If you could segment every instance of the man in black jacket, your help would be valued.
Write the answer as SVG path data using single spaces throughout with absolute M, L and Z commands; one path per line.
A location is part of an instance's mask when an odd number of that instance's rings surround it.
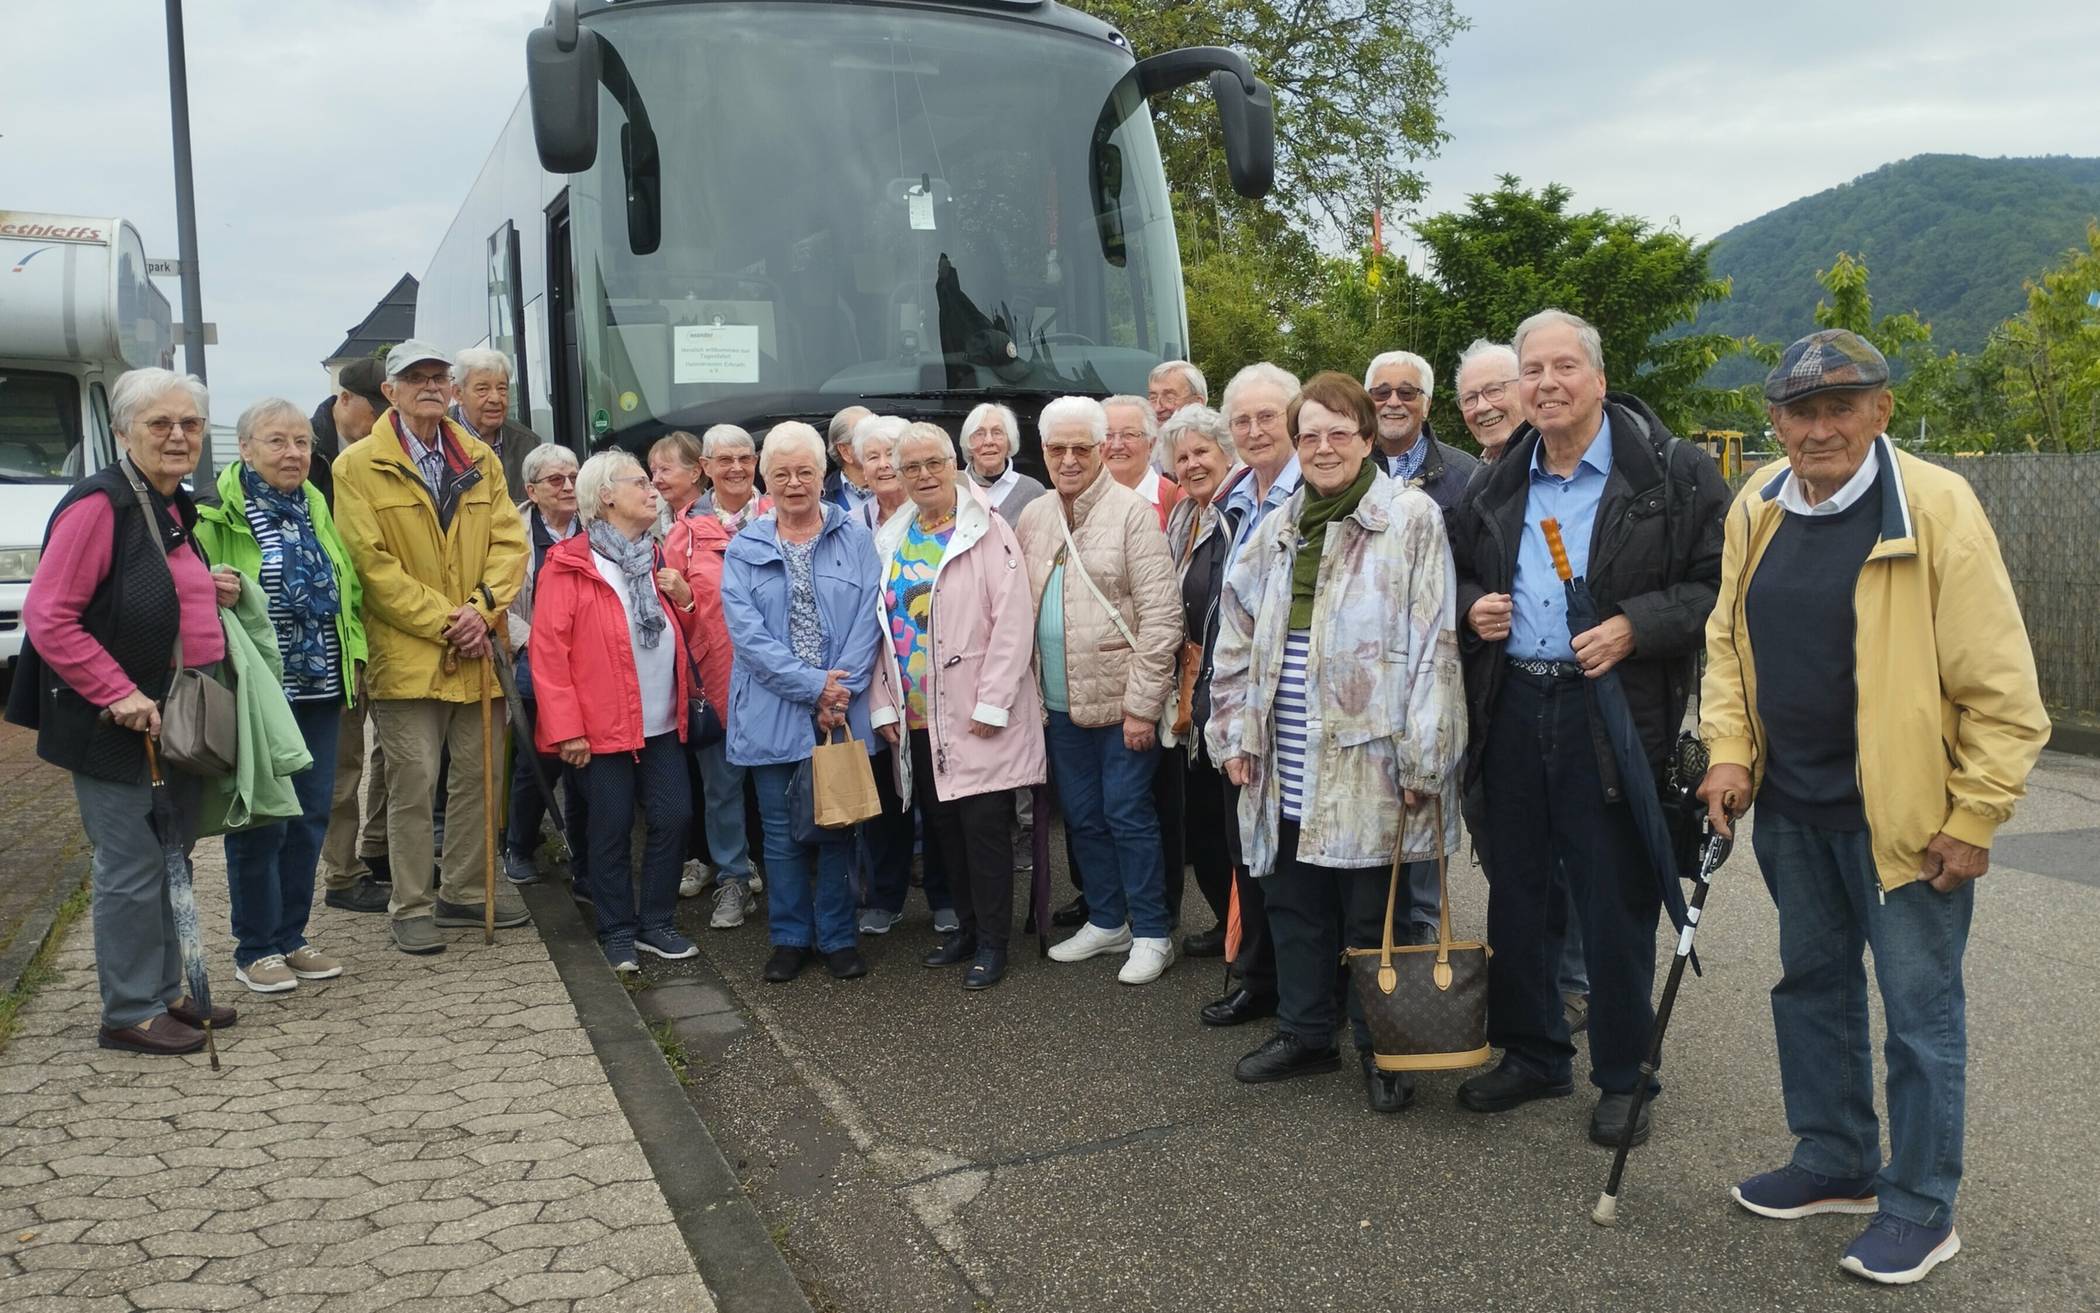
M 1427 420 L 1433 388 L 1433 373 L 1426 359 L 1409 351 L 1388 351 L 1374 358 L 1366 370 L 1364 384 L 1377 408 L 1378 430 L 1375 455 L 1389 476 L 1421 487 L 1447 514 L 1459 502 L 1480 462 L 1468 453 L 1437 440 Z
M 1490 1041 L 1506 1051 L 1501 1066 L 1460 1085 L 1460 1106 L 1488 1113 L 1572 1092 L 1572 1044 L 1555 980 L 1571 890 L 1590 968 L 1592 1081 L 1603 1091 L 1588 1132 L 1598 1144 L 1616 1145 L 1629 1114 L 1649 1033 L 1660 884 L 1637 833 L 1605 732 L 1594 710 L 1588 682 L 1616 669 L 1652 768 L 1659 769 L 1678 733 L 1719 576 L 1727 489 L 1710 458 L 1674 439 L 1643 402 L 1608 391 L 1597 330 L 1573 315 L 1547 309 L 1520 324 L 1514 337 L 1523 407 L 1531 422 L 1483 474 L 1451 522 L 1469 710 L 1469 775 L 1487 774 L 1487 828 L 1494 836 L 1488 936 L 1496 951 L 1490 968 Z M 1574 572 L 1586 578 L 1602 620 L 1571 638 L 1564 599 L 1539 526 L 1557 518 Z M 1633 1142 L 1646 1140 L 1649 1116 L 1644 1106 Z

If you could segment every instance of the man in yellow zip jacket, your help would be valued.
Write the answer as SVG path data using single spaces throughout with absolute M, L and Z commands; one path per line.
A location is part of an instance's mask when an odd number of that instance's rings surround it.
M 1731 1193 L 1748 1211 L 1783 1220 L 1831 1212 L 1875 1215 L 1839 1261 L 1843 1271 L 1885 1284 L 1913 1283 L 1960 1249 L 1952 1211 L 1961 1173 L 1966 1050 L 1962 957 L 1993 834 L 2008 818 L 2049 731 L 2025 629 L 1990 523 L 1961 477 L 1896 449 L 1884 432 L 1893 409 L 1885 358 L 1855 333 L 1827 328 L 1792 343 L 1765 383 L 1770 419 L 1788 459 L 1754 474 L 1728 513 L 1720 591 L 1708 624 L 1700 729 L 1713 760 L 1699 793 L 1721 833 L 1755 801 L 1754 853 L 1779 912 L 1782 977 L 1771 993 L 1782 1086 L 1795 1149 L 1789 1164 L 1742 1181 Z M 1887 1020 L 1889 1158 L 1883 1162 L 1874 1104 L 1863 949 L 1871 946 Z

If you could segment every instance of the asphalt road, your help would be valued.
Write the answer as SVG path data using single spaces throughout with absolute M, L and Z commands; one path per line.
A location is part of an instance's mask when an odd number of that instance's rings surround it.
M 761 917 L 735 933 L 692 928 L 706 950 L 699 962 L 654 968 L 637 1004 L 673 1021 L 691 1059 L 692 1095 L 817 1308 L 892 1313 L 920 1310 L 1380 1309 L 1428 1301 L 1460 1309 L 1872 1309 L 1892 1295 L 1840 1274 L 1835 1262 L 1862 1219 L 1766 1222 L 1736 1208 L 1726 1187 L 1788 1155 L 1766 993 L 1776 974 L 1775 916 L 1745 843 L 1718 880 L 1699 939 L 1705 970 L 1681 995 L 1652 1142 L 1633 1156 L 1615 1231 L 1587 1220 L 1611 1156 L 1583 1138 L 1593 1091 L 1487 1118 L 1454 1107 L 1459 1072 L 1424 1077 L 1417 1106 L 1394 1118 L 1370 1114 L 1355 1070 L 1273 1086 L 1245 1087 L 1229 1077 L 1232 1062 L 1266 1034 L 1266 1022 L 1225 1032 L 1196 1025 L 1196 1009 L 1219 990 L 1216 962 L 1184 962 L 1146 989 L 1117 985 L 1114 958 L 1062 967 L 1025 953 L 1003 987 L 975 996 L 917 963 L 934 938 L 918 897 L 896 932 L 866 944 L 873 974 L 844 984 L 816 972 L 783 987 L 757 980 L 768 947 Z M 1971 1049 L 1966 1180 L 1958 1207 L 1964 1252 L 1902 1298 L 1910 1309 L 2100 1309 L 2100 1026 L 2100 761 L 2049 755 L 1980 890 L 1967 971 Z M 1484 927 L 1485 886 L 1467 861 L 1454 868 L 1455 917 L 1463 933 Z

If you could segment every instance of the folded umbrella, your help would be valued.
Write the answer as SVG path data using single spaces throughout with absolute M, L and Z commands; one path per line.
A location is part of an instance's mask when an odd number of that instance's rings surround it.
M 151 786 L 151 812 L 154 826 L 162 846 L 164 871 L 185 974 L 187 992 L 201 1021 L 212 1071 L 220 1068 L 211 1021 L 212 1008 L 206 961 L 192 879 L 192 871 L 175 803 L 160 769 L 158 753 L 152 735 L 144 736 Z

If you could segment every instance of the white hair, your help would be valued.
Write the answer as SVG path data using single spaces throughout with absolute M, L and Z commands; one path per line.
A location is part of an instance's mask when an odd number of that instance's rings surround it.
M 761 476 L 770 480 L 770 471 L 779 458 L 797 454 L 807 455 L 822 474 L 826 461 L 824 440 L 811 425 L 797 421 L 786 421 L 775 425 L 767 432 L 762 446 L 759 463 Z
M 1109 407 L 1118 406 L 1135 409 L 1141 417 L 1146 443 L 1151 451 L 1151 463 L 1155 469 L 1164 470 L 1171 466 L 1171 450 L 1163 446 L 1161 439 L 1161 428 L 1148 399 L 1127 394 L 1118 394 L 1104 399 L 1102 405 L 1105 412 Z
M 1287 407 L 1300 390 L 1300 381 L 1296 376 L 1270 362 L 1262 361 L 1247 366 L 1238 371 L 1226 385 L 1222 398 L 1221 411 L 1229 417 L 1233 413 L 1237 396 L 1249 385 L 1266 384 L 1277 388 L 1282 394 L 1282 404 Z
M 1532 315 L 1519 324 L 1512 336 L 1511 346 L 1521 362 L 1521 358 L 1524 344 L 1530 334 L 1544 328 L 1557 325 L 1573 329 L 1593 368 L 1602 374 L 1605 368 L 1600 335 L 1597 329 L 1580 317 L 1556 308 L 1548 308 Z
M 284 398 L 267 397 L 253 403 L 240 414 L 236 422 L 236 436 L 239 444 L 246 445 L 253 437 L 257 428 L 266 423 L 282 417 L 290 417 L 311 437 L 313 433 L 309 417 L 303 409 Z
M 1002 420 L 1007 440 L 1007 455 L 1010 460 L 1019 452 L 1019 430 L 1017 417 L 1010 408 L 1002 404 L 987 402 L 978 405 L 970 411 L 962 429 L 965 441 L 974 434 L 988 417 L 996 416 Z
M 646 474 L 636 456 L 623 448 L 612 448 L 595 455 L 583 463 L 577 478 L 578 516 L 585 524 L 603 517 L 606 497 L 621 474 L 630 468 L 637 474 Z
M 1180 437 L 1191 434 L 1205 438 L 1220 448 L 1230 461 L 1238 461 L 1236 446 L 1231 436 L 1229 425 L 1220 412 L 1202 404 L 1191 404 L 1178 409 L 1163 426 L 1161 441 L 1171 458 Z
M 1406 351 L 1396 350 L 1382 353 L 1373 358 L 1365 370 L 1363 385 L 1368 391 L 1377 373 L 1390 366 L 1399 365 L 1412 369 L 1417 379 L 1420 390 L 1427 396 L 1433 394 L 1433 372 L 1427 360 L 1417 354 Z
M 577 457 L 573 451 L 556 443 L 548 442 L 537 446 L 528 451 L 522 462 L 520 472 L 523 482 L 528 484 L 539 481 L 549 471 L 549 467 L 564 464 L 572 468 L 577 466 Z
M 1209 395 L 1207 382 L 1201 371 L 1192 363 L 1182 360 L 1169 360 L 1155 366 L 1148 374 L 1147 382 L 1149 386 L 1175 373 L 1179 373 L 1199 403 L 1207 403 Z
M 1457 372 L 1454 378 L 1461 377 L 1467 369 L 1477 361 L 1493 358 L 1505 359 L 1512 377 L 1518 372 L 1519 360 L 1517 352 L 1508 344 L 1480 338 L 1474 340 L 1460 355 L 1457 365 Z
M 936 442 L 941 452 L 953 464 L 957 459 L 957 449 L 953 437 L 939 424 L 923 421 L 910 424 L 896 440 L 892 456 L 899 456 L 905 440 L 917 439 Z
M 511 360 L 503 352 L 484 347 L 470 347 L 458 351 L 451 367 L 451 377 L 456 386 L 465 387 L 474 373 L 499 373 L 506 382 L 514 376 Z
M 113 429 L 120 434 L 127 433 L 139 415 L 151 402 L 178 388 L 186 389 L 199 414 L 208 418 L 208 390 L 200 378 L 166 369 L 149 367 L 130 371 L 120 375 L 109 392 Z
M 713 425 L 704 431 L 701 440 L 703 458 L 712 459 L 723 447 L 733 447 L 753 451 L 757 450 L 755 440 L 749 431 L 738 425 L 724 423 Z
M 1106 413 L 1101 403 L 1092 397 L 1081 395 L 1068 395 L 1056 398 L 1046 404 L 1038 416 L 1037 429 L 1040 440 L 1047 444 L 1052 429 L 1067 424 L 1085 425 L 1094 446 L 1105 440 L 1107 425 Z
M 898 416 L 872 415 L 856 423 L 853 430 L 852 445 L 856 462 L 866 463 L 868 444 L 878 440 L 887 441 L 894 447 L 896 442 L 910 426 L 910 421 Z

